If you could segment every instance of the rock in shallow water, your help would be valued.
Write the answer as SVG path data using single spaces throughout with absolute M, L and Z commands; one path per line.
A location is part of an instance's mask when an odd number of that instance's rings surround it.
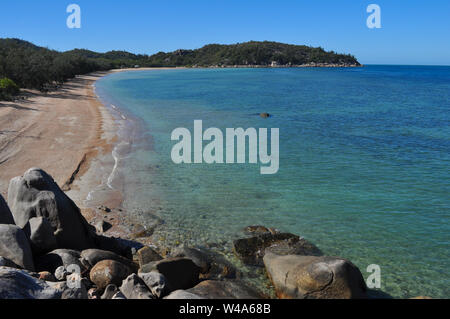
M 61 295 L 61 292 L 53 288 L 47 283 L 32 276 L 28 272 L 21 270 L 5 267 L 0 267 L 0 299 L 60 299 Z
M 264 262 L 268 274 L 274 286 L 278 297 L 284 299 L 347 299 L 366 298 L 366 293 L 367 289 L 362 275 L 358 268 L 349 261 L 338 257 L 327 257 L 307 256 L 291 255 L 281 256 L 268 252 L 264 257 Z
M 302 255 L 321 256 L 322 252 L 314 245 L 306 240 L 296 235 L 287 233 L 272 233 L 268 232 L 257 236 L 235 240 L 233 243 L 233 248 L 236 255 L 245 263 L 251 265 L 263 266 L 262 258 L 264 257 L 266 251 L 271 251 L 281 255 L 293 254 Z
M 32 251 L 27 237 L 25 233 L 22 229 L 17 226 L 13 225 L 0 225 L 0 256 L 4 257 L 20 267 L 31 271 L 35 270 L 33 259 Z

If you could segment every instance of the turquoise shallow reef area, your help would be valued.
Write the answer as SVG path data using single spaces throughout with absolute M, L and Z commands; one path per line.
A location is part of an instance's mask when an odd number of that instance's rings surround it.
M 125 197 L 124 207 L 144 219 L 158 215 L 165 223 L 153 235 L 173 244 L 180 242 L 202 245 L 214 243 L 228 248 L 232 240 L 242 235 L 242 227 L 259 224 L 298 234 L 313 242 L 328 255 L 342 256 L 353 261 L 367 278 L 367 265 L 376 264 L 381 266 L 382 289 L 390 295 L 403 298 L 424 295 L 435 297 L 450 297 L 450 237 L 450 67 L 394 66 L 367 66 L 363 68 L 235 69 L 192 69 L 140 71 L 112 74 L 97 82 L 96 91 L 107 106 L 120 112 L 122 124 L 121 136 L 114 153 L 118 163 L 109 181 L 110 187 L 121 187 Z M 256 164 L 175 165 L 171 159 L 171 133 L 175 128 L 184 127 L 193 131 L 194 120 L 202 120 L 204 128 L 262 128 L 280 128 L 280 171 L 274 175 L 261 175 Z M 266 119 L 258 115 L 266 111 L 273 116 Z

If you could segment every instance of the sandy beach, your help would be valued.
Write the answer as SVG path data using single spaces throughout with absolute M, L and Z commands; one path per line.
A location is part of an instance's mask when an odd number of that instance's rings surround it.
M 0 193 L 6 198 L 9 181 L 13 177 L 22 175 L 26 170 L 32 167 L 39 167 L 49 172 L 64 190 L 70 190 L 73 186 L 73 182 L 88 169 L 91 159 L 102 153 L 108 153 L 111 149 L 112 135 L 106 136 L 107 125 L 111 131 L 113 122 L 101 103 L 96 99 L 93 88 L 93 83 L 107 73 L 102 72 L 78 77 L 66 83 L 61 89 L 47 94 L 33 91 L 26 91 L 24 100 L 13 102 L 0 102 Z

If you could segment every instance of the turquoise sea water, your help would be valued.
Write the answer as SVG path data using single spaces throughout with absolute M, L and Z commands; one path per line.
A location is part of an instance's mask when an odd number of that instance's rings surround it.
M 242 227 L 260 224 L 298 234 L 313 242 L 328 255 L 337 255 L 353 260 L 367 279 L 366 267 L 373 263 L 381 266 L 382 289 L 394 297 L 411 297 L 419 295 L 449 298 L 450 279 L 450 67 L 392 66 L 367 66 L 363 68 L 341 69 L 200 69 L 137 71 L 110 75 L 97 82 L 97 92 L 104 102 L 121 112 L 122 135 L 114 154 L 119 162 L 109 182 L 111 187 L 120 187 L 125 195 L 124 207 L 144 221 L 158 215 L 165 223 L 155 232 L 154 239 L 172 243 L 184 242 L 201 245 L 215 243 L 229 251 L 231 240 L 242 236 Z M 260 175 L 259 165 L 243 164 L 205 164 L 175 165 L 171 160 L 171 133 L 175 128 L 184 127 L 193 131 L 193 120 L 203 120 L 203 127 L 232 128 L 280 128 L 280 169 L 277 175 Z M 268 120 L 258 116 L 262 111 L 274 115 Z

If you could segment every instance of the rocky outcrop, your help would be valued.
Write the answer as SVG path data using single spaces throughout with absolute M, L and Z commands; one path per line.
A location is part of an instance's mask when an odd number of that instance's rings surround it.
M 15 222 L 19 227 L 24 228 L 32 217 L 42 217 L 46 218 L 53 228 L 59 248 L 74 249 L 80 250 L 95 247 L 94 243 L 95 229 L 89 225 L 80 212 L 78 208 L 68 196 L 58 187 L 53 178 L 41 169 L 34 168 L 29 170 L 21 177 L 17 177 L 11 180 L 8 191 L 8 202 L 14 218 Z
M 284 299 L 346 299 L 365 298 L 367 289 L 362 275 L 358 268 L 349 261 L 341 258 L 333 257 L 324 257 L 292 255 L 281 256 L 268 252 L 264 257 L 264 262 L 268 274 L 275 288 L 277 296 Z
M 208 280 L 202 282 L 193 288 L 186 290 L 188 292 L 206 299 L 262 299 L 264 298 L 262 294 L 252 287 L 249 286 L 240 281 L 230 280 L 218 281 Z
M 13 225 L 0 225 L 0 256 L 4 257 L 20 267 L 31 271 L 35 270 L 33 259 L 32 251 L 27 237 L 25 233 L 22 229 L 17 226 Z
M 103 260 L 98 263 L 91 269 L 90 274 L 90 280 L 100 289 L 105 289 L 108 285 L 113 284 L 117 286 L 121 285 L 123 280 L 127 278 L 131 273 L 132 275 L 132 270 L 127 266 L 119 262 L 112 260 Z
M 153 262 L 143 266 L 139 271 L 139 273 L 148 273 L 154 271 L 161 273 L 166 278 L 171 291 L 175 290 L 179 290 L 188 289 L 194 287 L 198 283 L 199 279 L 200 269 L 191 259 L 185 258 L 168 258 L 160 261 Z
M 233 248 L 236 255 L 245 263 L 251 265 L 263 266 L 262 258 L 264 257 L 266 251 L 276 252 L 278 254 L 286 255 L 291 254 L 300 255 L 319 256 L 323 254 L 316 246 L 304 239 L 296 235 L 287 233 L 276 233 L 268 232 L 253 237 L 238 239 L 233 242 Z
M 57 299 L 61 298 L 61 292 L 53 288 L 47 283 L 32 276 L 27 271 L 4 267 L 0 267 L 0 299 Z
M 7 204 L 1 195 L 0 196 L 0 224 L 14 224 L 14 220 L 11 212 Z

